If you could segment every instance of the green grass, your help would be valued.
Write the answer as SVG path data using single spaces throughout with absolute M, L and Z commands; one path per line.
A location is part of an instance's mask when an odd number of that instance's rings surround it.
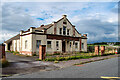
M 40 59 L 36 59 L 36 61 L 43 61 Z
M 58 57 L 50 58 L 46 58 L 45 61 L 66 61 L 70 60 L 83 59 L 87 59 L 95 57 L 105 56 L 112 55 L 116 55 L 113 53 L 109 53 L 111 54 L 98 55 L 78 55 L 65 57 Z
M 80 59 L 84 59 L 93 58 L 90 56 L 70 56 L 68 57 L 63 57 L 51 58 L 46 58 L 45 61 L 64 61 L 71 60 Z
M 53 54 L 46 54 L 46 56 L 51 56 L 56 55 L 60 55 L 62 53 L 56 52 Z

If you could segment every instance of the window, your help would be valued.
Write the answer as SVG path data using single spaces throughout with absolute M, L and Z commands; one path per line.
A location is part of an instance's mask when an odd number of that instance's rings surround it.
M 64 19 L 63 24 L 67 24 L 66 19 L 65 21 Z
M 62 34 L 62 28 L 59 29 L 59 34 Z
M 67 35 L 69 35 L 69 28 L 67 31 Z
M 78 46 L 78 43 L 75 43 L 75 47 L 77 50 Z
M 56 47 L 59 47 L 59 43 L 60 42 L 56 41 Z
M 47 48 L 51 48 L 51 41 L 47 41 Z
M 82 43 L 82 49 L 84 49 L 84 43 Z
M 36 43 L 36 47 L 38 50 L 39 46 L 40 44 L 41 46 L 41 40 L 37 40 Z
M 71 47 L 71 41 L 70 43 L 70 49 Z
M 67 22 L 63 22 L 63 24 L 67 24 Z
M 67 27 L 63 26 L 63 35 L 66 35 L 66 28 Z
M 27 40 L 25 40 L 25 49 L 27 49 Z
M 73 41 L 73 46 L 75 43 L 75 41 Z

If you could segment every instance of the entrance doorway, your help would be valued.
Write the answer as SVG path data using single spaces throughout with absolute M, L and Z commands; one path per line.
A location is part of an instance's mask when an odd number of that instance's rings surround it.
M 8 47 L 7 47 L 9 51 L 12 51 L 12 42 L 10 42 L 9 44 L 8 42 Z
M 62 52 L 65 52 L 66 50 L 65 51 L 66 45 L 64 40 L 62 43 Z

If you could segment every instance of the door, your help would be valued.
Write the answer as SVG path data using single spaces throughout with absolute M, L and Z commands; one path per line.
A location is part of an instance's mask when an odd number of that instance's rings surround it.
M 65 46 L 65 41 L 63 41 L 62 44 L 62 52 L 65 52 L 66 44 Z

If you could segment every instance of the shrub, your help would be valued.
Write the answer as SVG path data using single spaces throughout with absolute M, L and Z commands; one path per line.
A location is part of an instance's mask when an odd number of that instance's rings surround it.
M 36 61 L 43 61 L 40 59 L 36 59 Z
M 52 55 L 60 55 L 60 52 L 56 52 Z
M 9 51 L 12 53 L 14 53 L 14 51 Z
M 66 59 L 63 57 L 57 57 L 56 60 L 58 61 L 62 61 Z
M 34 53 L 32 56 L 36 56 L 38 55 Z
M 55 61 L 57 59 L 55 58 L 46 58 L 45 61 Z
M 54 61 L 54 63 L 59 63 L 59 61 Z
M 1 58 L 2 67 L 6 67 L 10 64 L 9 63 L 4 57 L 2 60 Z
M 52 56 L 52 54 L 46 54 L 46 56 Z

